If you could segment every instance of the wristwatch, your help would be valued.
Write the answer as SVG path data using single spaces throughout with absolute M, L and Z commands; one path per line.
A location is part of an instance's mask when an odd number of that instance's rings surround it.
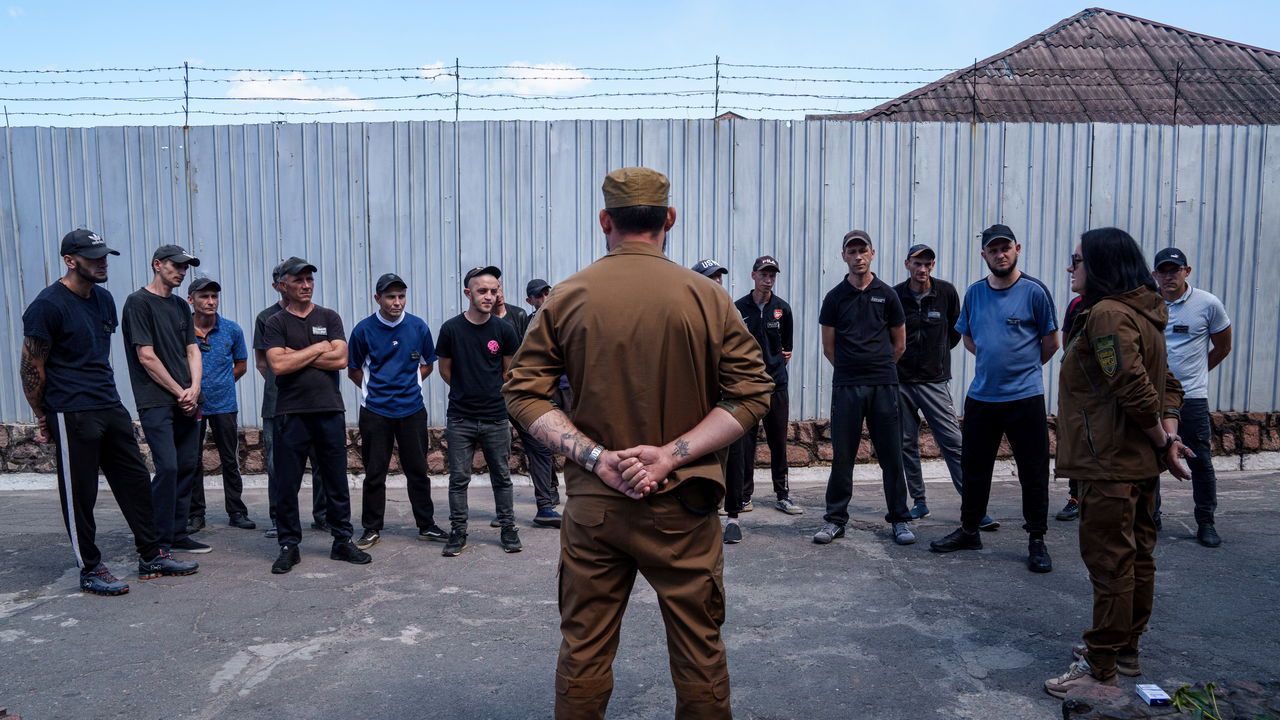
M 604 451 L 604 446 L 597 444 L 588 455 L 583 466 L 588 472 L 593 472 L 600 458 Z
M 1164 445 L 1157 448 L 1159 452 L 1161 454 L 1167 453 L 1170 448 L 1174 445 L 1178 438 L 1173 434 L 1166 434 L 1166 441 Z

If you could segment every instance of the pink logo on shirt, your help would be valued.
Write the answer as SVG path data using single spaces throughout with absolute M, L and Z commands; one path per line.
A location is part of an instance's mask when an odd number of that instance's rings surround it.
M 487 347 L 491 355 L 497 355 L 500 350 L 500 346 L 497 340 L 491 340 L 487 342 Z

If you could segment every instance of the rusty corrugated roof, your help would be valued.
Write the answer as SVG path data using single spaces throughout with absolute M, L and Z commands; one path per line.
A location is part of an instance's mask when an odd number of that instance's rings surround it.
M 905 121 L 1046 122 L 1099 122 L 1169 124 L 1280 124 L 1280 53 L 1197 33 L 1114 11 L 1092 7 L 1064 20 L 1012 48 L 874 108 L 857 114 L 809 116 L 813 119 Z

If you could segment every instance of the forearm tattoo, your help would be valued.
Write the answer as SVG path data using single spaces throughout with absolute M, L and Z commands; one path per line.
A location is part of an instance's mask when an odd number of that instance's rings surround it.
M 674 444 L 674 448 L 672 454 L 673 456 L 683 458 L 688 457 L 690 453 L 689 449 L 690 445 L 688 441 L 684 439 L 677 439 Z
M 533 422 L 529 428 L 529 433 L 543 442 L 554 452 L 562 455 L 581 466 L 585 466 L 596 443 L 582 434 L 561 410 L 552 410 Z
M 20 375 L 24 392 L 28 400 L 36 407 L 42 395 L 45 381 L 43 369 L 43 363 L 49 352 L 49 342 L 43 339 L 31 337 L 26 337 L 23 344 L 20 363 Z

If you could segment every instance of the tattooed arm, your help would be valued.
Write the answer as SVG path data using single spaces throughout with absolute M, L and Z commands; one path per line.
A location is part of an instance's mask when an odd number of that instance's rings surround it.
M 640 446 L 620 451 L 619 456 L 623 480 L 631 484 L 646 484 L 654 488 L 665 483 L 673 471 L 699 458 L 725 447 L 740 438 L 744 432 L 742 426 L 730 411 L 721 404 L 710 412 L 697 426 L 662 447 Z
M 552 451 L 585 468 L 593 451 L 599 444 L 585 435 L 577 428 L 563 411 L 555 409 L 538 417 L 528 428 L 528 433 L 541 441 Z M 606 485 L 635 499 L 642 498 L 654 488 L 646 486 L 642 478 L 634 483 L 624 481 L 618 468 L 618 452 L 606 450 L 599 457 L 593 471 Z
M 45 364 L 50 348 L 49 340 L 29 336 L 24 338 L 20 362 L 20 373 L 24 394 L 37 419 L 38 427 L 36 442 L 48 442 L 48 433 L 43 402 L 43 395 L 46 381 Z

